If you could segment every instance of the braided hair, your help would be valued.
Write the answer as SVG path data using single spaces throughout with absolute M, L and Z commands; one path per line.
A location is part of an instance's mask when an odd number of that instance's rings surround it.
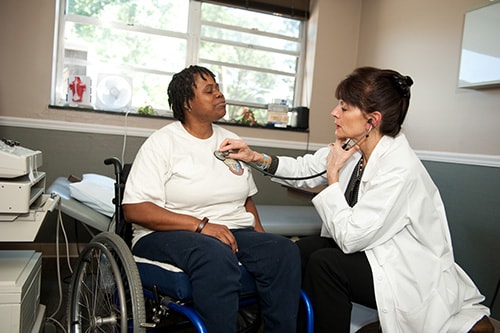
M 208 75 L 215 79 L 215 75 L 207 68 L 195 65 L 191 65 L 180 72 L 173 75 L 171 82 L 169 84 L 167 92 L 169 105 L 173 112 L 174 118 L 178 120 L 183 124 L 185 120 L 185 108 L 190 109 L 190 102 L 194 97 L 194 88 L 196 88 L 195 78 L 198 74 L 204 81 Z
M 400 132 L 402 124 L 406 116 L 408 110 L 411 93 L 410 88 L 413 84 L 413 80 L 408 76 L 404 76 L 394 70 L 386 69 L 380 69 L 372 67 L 360 67 L 355 70 L 349 75 L 338 85 L 335 95 L 337 99 L 345 101 L 348 104 L 359 108 L 364 112 L 369 114 L 378 110 L 382 115 L 382 120 L 379 127 L 381 134 L 388 135 L 394 137 Z

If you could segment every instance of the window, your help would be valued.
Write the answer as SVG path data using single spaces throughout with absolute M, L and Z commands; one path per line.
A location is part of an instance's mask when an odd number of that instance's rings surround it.
M 259 123 L 265 124 L 267 104 L 276 99 L 285 100 L 289 106 L 298 105 L 301 87 L 304 47 L 304 20 L 291 18 L 211 3 L 188 0 L 60 0 L 60 12 L 51 103 L 60 106 L 75 104 L 112 112 L 139 112 L 147 105 L 151 105 L 157 115 L 170 115 L 166 90 L 173 74 L 191 64 L 198 64 L 210 68 L 216 75 L 228 102 L 227 121 L 241 121 L 242 112 L 251 110 Z

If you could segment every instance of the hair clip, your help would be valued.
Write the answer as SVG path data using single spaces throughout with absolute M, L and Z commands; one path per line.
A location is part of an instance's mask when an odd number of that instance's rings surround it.
M 402 97 L 409 97 L 410 95 L 410 88 L 413 84 L 414 82 L 411 77 L 407 76 L 395 75 L 393 77 L 396 83 L 396 85 Z

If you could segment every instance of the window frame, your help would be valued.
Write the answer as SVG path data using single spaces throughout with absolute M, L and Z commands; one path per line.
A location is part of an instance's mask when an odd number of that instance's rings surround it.
M 53 67 L 51 85 L 50 105 L 61 109 L 88 109 L 105 113 L 124 113 L 137 114 L 138 105 L 133 105 L 127 110 L 107 110 L 99 109 L 95 105 L 87 107 L 74 107 L 62 102 L 67 90 L 63 77 L 63 72 L 67 62 L 64 52 L 69 49 L 64 40 L 64 28 L 67 22 L 89 24 L 99 27 L 105 26 L 124 31 L 132 31 L 138 33 L 145 33 L 182 39 L 186 41 L 186 65 L 204 63 L 233 68 L 287 76 L 295 78 L 292 106 L 302 105 L 302 93 L 303 89 L 306 46 L 306 19 L 290 18 L 300 21 L 300 25 L 297 38 L 284 36 L 270 32 L 260 31 L 245 28 L 206 21 L 201 19 L 203 1 L 189 0 L 187 33 L 178 32 L 141 26 L 130 25 L 116 22 L 104 24 L 97 18 L 66 14 L 67 0 L 56 0 L 56 22 L 53 58 Z M 218 44 L 235 46 L 274 52 L 280 54 L 292 55 L 297 57 L 295 74 L 276 70 L 263 69 L 256 66 L 231 64 L 223 61 L 215 61 L 207 59 L 199 58 L 200 45 L 204 41 L 214 42 Z M 274 37 L 295 42 L 300 45 L 298 51 L 279 50 L 245 43 L 224 41 L 219 39 L 202 37 L 201 30 L 203 26 L 228 28 L 235 31 L 250 33 L 266 37 Z M 227 105 L 245 108 L 267 109 L 269 103 L 255 103 L 244 101 L 227 99 Z M 158 69 L 146 69 L 128 65 L 117 65 L 116 68 L 122 68 L 133 71 L 171 76 L 176 73 Z M 71 62 L 76 65 L 88 66 L 88 60 Z M 166 117 L 173 117 L 172 110 L 161 110 L 166 112 Z M 220 6 L 231 6 L 224 3 L 214 3 Z

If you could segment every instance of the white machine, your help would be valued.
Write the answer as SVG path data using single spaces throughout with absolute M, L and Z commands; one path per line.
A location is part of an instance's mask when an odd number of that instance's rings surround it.
M 42 163 L 42 152 L 22 147 L 18 143 L 11 140 L 4 139 L 0 140 L 0 242 L 33 242 L 41 225 L 45 219 L 47 212 L 54 209 L 59 200 L 57 195 L 44 194 L 45 190 L 45 173 L 38 170 Z M 45 308 L 40 302 L 41 268 L 41 253 L 33 251 L 13 251 L 5 250 L 0 252 L 0 319 L 2 326 L 0 332 L 13 332 L 28 333 L 41 331 Z
M 13 221 L 22 214 L 27 214 L 37 199 L 39 199 L 45 190 L 45 173 L 37 170 L 42 164 L 42 155 L 41 151 L 34 151 L 27 148 L 21 147 L 18 143 L 11 140 L 3 139 L 0 142 L 0 222 L 5 221 L 9 222 Z
M 20 146 L 18 142 L 6 139 L 2 139 L 0 142 L 0 178 L 13 178 L 29 174 L 31 171 L 35 170 L 42 165 L 42 151 L 34 151 Z
M 41 253 L 29 250 L 19 251 L 13 251 L 5 250 L 0 252 L 0 267 L 2 274 L 0 280 L 0 320 L 2 324 L 0 328 L 0 332 L 14 332 L 25 333 L 40 332 L 45 309 L 40 303 L 41 271 Z

